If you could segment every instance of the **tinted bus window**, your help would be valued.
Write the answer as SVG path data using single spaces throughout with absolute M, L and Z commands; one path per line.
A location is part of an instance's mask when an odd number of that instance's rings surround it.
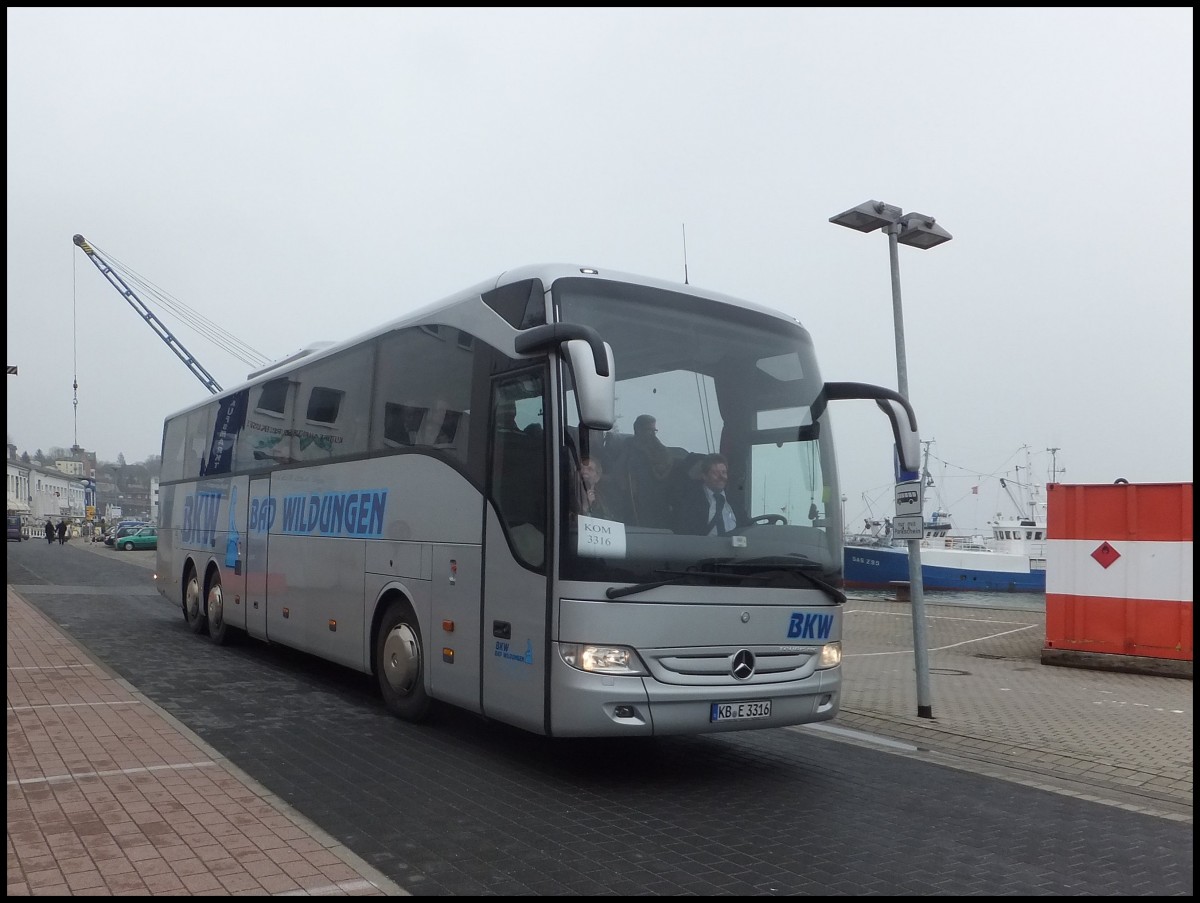
M 402 329 L 385 335 L 380 342 L 376 374 L 376 393 L 370 449 L 375 452 L 417 448 L 435 449 L 466 465 L 475 341 L 455 328 L 441 326 Z

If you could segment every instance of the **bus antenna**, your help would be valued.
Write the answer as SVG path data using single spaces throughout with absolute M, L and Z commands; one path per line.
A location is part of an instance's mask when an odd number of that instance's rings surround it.
M 684 273 L 685 278 L 684 280 L 685 284 L 688 284 L 687 253 L 686 255 L 686 224 L 681 224 L 683 240 L 683 251 Z

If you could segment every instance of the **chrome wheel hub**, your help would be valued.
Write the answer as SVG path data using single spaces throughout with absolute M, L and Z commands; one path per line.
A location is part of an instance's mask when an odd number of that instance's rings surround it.
M 208 621 L 211 629 L 219 630 L 223 622 L 223 592 L 222 588 L 219 584 L 210 588 L 208 595 L 207 602 Z
M 420 648 L 416 635 L 408 624 L 399 624 L 392 629 L 384 642 L 382 668 L 391 689 L 399 695 L 406 696 L 413 690 L 420 678 L 421 669 Z
M 201 592 L 197 578 L 193 577 L 188 581 L 185 592 L 185 609 L 188 620 L 193 621 L 199 617 L 200 609 Z

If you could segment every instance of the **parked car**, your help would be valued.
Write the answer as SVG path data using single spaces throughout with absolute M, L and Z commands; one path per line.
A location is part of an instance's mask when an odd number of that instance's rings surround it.
M 110 530 L 105 537 L 104 541 L 107 546 L 114 547 L 117 540 L 142 528 L 151 525 L 145 522 L 129 522 L 119 524 Z
M 10 541 L 14 539 L 18 541 L 23 541 L 22 522 L 19 516 L 8 515 L 7 518 L 7 539 Z
M 142 550 L 157 550 L 157 530 L 155 526 L 143 526 L 135 531 L 118 537 L 114 541 L 114 548 L 125 551 Z

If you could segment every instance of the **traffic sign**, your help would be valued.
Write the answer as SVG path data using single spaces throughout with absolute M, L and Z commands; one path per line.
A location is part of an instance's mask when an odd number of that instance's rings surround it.
M 922 486 L 920 480 L 897 483 L 895 487 L 895 514 L 897 518 L 909 515 L 921 516 L 922 512 Z
M 923 517 L 919 514 L 914 515 L 904 515 L 895 517 L 892 521 L 893 533 L 893 538 L 904 540 L 920 540 L 923 536 Z

